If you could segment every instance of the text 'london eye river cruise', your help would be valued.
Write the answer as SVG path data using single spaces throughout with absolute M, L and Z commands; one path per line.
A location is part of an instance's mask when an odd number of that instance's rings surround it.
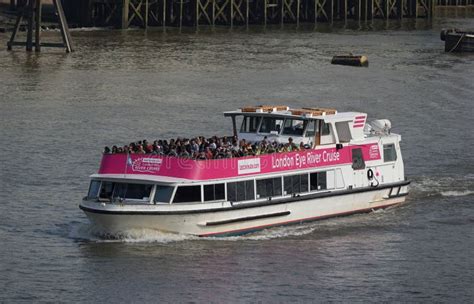
M 293 109 L 286 106 L 251 106 L 223 113 L 233 122 L 233 136 L 205 138 L 158 140 L 150 144 L 145 140 L 125 146 L 105 149 L 98 173 L 92 175 L 88 194 L 79 205 L 95 226 L 110 234 L 125 232 L 130 229 L 154 229 L 162 231 L 207 236 L 237 235 L 273 226 L 291 224 L 343 215 L 366 212 L 402 203 L 408 193 L 409 181 L 405 180 L 400 144 L 401 136 L 390 132 L 391 122 L 385 119 L 367 122 L 367 114 L 356 112 L 338 112 L 334 109 L 320 108 Z

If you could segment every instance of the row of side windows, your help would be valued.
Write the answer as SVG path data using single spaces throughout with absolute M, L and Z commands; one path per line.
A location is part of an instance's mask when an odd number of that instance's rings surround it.
M 265 198 L 293 194 L 304 193 L 310 191 L 318 191 L 327 189 L 327 172 L 315 172 L 308 174 L 301 174 L 263 179 L 251 180 L 227 183 L 227 200 L 233 202 L 247 201 L 255 199 L 255 193 L 259 199 Z M 201 186 L 197 185 L 193 186 L 178 186 L 172 203 L 178 203 L 201 202 Z M 225 188 L 224 183 L 204 185 L 204 201 L 225 200 Z
M 323 190 L 327 189 L 327 172 L 316 172 L 308 174 L 300 174 L 281 177 L 233 182 L 227 183 L 227 200 L 233 202 L 247 201 L 255 199 L 255 193 L 259 199 L 264 198 Z M 144 199 L 149 197 L 151 193 L 152 185 L 114 183 L 110 182 L 92 181 L 90 186 L 88 198 L 111 199 L 115 198 L 134 199 Z M 190 185 L 188 186 L 178 186 L 173 199 L 173 203 L 181 203 L 202 202 L 201 185 Z M 215 184 L 203 185 L 203 189 L 204 201 L 214 201 L 225 200 L 225 196 L 226 185 L 222 183 Z M 165 203 L 169 202 L 173 193 L 174 187 L 157 185 L 153 201 L 155 203 Z

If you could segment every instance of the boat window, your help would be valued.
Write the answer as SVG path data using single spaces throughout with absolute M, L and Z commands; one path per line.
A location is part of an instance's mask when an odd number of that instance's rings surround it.
M 248 181 L 234 182 L 227 183 L 227 200 L 231 202 L 243 201 L 248 200 L 253 200 L 255 199 L 254 190 L 254 181 L 252 180 L 246 180 Z
M 126 192 L 127 189 L 126 184 L 120 183 L 115 183 L 114 186 L 112 197 L 115 198 L 125 198 Z
M 204 185 L 204 201 L 224 200 L 225 198 L 224 184 L 222 183 L 220 184 Z
M 269 117 L 264 117 L 259 132 L 262 133 L 268 133 L 275 132 L 279 134 L 282 127 L 283 121 L 284 120 L 280 119 Z
M 112 198 L 113 188 L 114 184 L 111 182 L 103 181 L 101 185 L 101 187 L 99 197 L 101 199 L 105 199 L 109 200 Z
M 90 184 L 90 185 L 88 193 L 87 198 L 91 199 L 93 198 L 97 198 L 99 194 L 99 190 L 100 188 L 101 182 L 97 180 L 92 180 Z
M 267 179 L 257 180 L 257 196 L 260 198 L 278 196 L 282 195 L 282 182 L 280 177 L 276 177 L 278 178 L 271 178 Z
M 126 197 L 126 198 L 135 199 L 140 199 L 149 198 L 152 187 L 152 185 L 132 184 L 128 184 L 127 188 Z
M 310 189 L 311 191 L 322 190 L 326 190 L 327 188 L 327 174 L 324 170 L 323 172 L 318 172 L 310 173 Z
M 397 159 L 397 155 L 394 143 L 390 144 L 383 145 L 383 148 L 384 162 L 389 162 L 398 160 Z
M 245 116 L 243 119 L 240 132 L 245 133 L 256 133 L 258 129 L 260 123 L 261 117 L 251 116 Z
M 351 132 L 350 130 L 349 123 L 347 122 L 336 122 L 336 129 L 338 136 L 340 142 L 350 142 L 352 138 Z
M 307 127 L 306 133 L 306 137 L 314 137 L 317 131 L 317 127 L 318 125 L 316 120 L 310 120 Z
M 174 187 L 170 186 L 165 186 L 157 185 L 156 188 L 155 192 L 154 201 L 156 203 L 169 203 L 172 195 L 173 193 Z
M 304 128 L 307 122 L 302 120 L 296 119 L 286 119 L 284 123 L 283 131 L 282 134 L 287 135 L 291 135 L 302 136 L 303 134 Z
M 308 174 L 300 174 L 302 175 L 297 175 L 285 176 L 284 179 L 284 189 L 286 193 L 287 194 L 300 193 L 307 192 L 308 190 Z
M 148 184 L 142 184 L 122 183 L 114 183 L 112 198 L 131 199 L 136 199 L 143 200 L 149 198 L 152 187 L 152 185 Z
M 201 202 L 201 187 L 202 186 L 199 185 L 195 186 L 179 186 L 174 197 L 173 202 L 174 203 L 198 202 Z
M 323 122 L 322 127 L 321 134 L 324 135 L 330 135 L 330 124 L 326 123 Z
M 352 167 L 354 170 L 358 170 L 365 169 L 365 164 L 362 153 L 362 149 L 360 148 L 355 148 L 357 149 L 352 149 Z

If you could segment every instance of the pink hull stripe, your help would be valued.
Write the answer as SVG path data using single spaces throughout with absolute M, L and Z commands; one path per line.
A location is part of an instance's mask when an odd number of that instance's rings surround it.
M 364 119 L 365 121 L 366 116 L 357 116 L 355 117 L 356 121 L 358 119 Z
M 355 120 L 354 122 L 355 124 L 359 123 L 363 123 L 366 121 L 363 119 L 359 120 Z
M 136 174 L 179 178 L 193 180 L 204 180 L 236 177 L 314 168 L 348 164 L 352 164 L 352 149 L 361 148 L 365 161 L 379 160 L 381 158 L 378 143 L 348 146 L 338 150 L 334 148 L 318 149 L 310 149 L 296 152 L 278 153 L 236 158 L 213 159 L 200 161 L 191 159 L 154 155 L 134 154 L 104 154 L 98 174 Z
M 355 128 L 359 128 L 364 126 L 364 124 L 354 124 L 353 127 Z
M 393 203 L 381 206 L 373 208 L 369 208 L 361 209 L 345 212 L 337 213 L 321 216 L 312 217 L 295 220 L 288 221 L 271 224 L 257 226 L 241 229 L 235 230 L 231 230 L 220 232 L 204 234 L 199 235 L 200 237 L 215 236 L 229 234 L 235 234 L 241 232 L 255 230 L 259 230 L 275 226 L 280 226 L 295 223 L 308 221 L 319 220 L 334 217 L 354 214 L 359 213 L 370 212 L 370 211 L 388 207 L 401 203 Z

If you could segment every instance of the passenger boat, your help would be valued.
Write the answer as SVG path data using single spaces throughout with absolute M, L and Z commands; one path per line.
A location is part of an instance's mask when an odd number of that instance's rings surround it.
M 409 183 L 405 178 L 400 144 L 401 136 L 391 132 L 391 122 L 385 119 L 367 122 L 367 114 L 358 112 L 339 112 L 334 109 L 316 108 L 292 109 L 286 106 L 253 106 L 223 113 L 232 120 L 234 136 L 255 143 L 265 140 L 286 143 L 291 137 L 295 143 L 303 142 L 307 149 L 296 151 L 230 158 L 199 160 L 169 156 L 145 154 L 103 154 L 98 174 L 92 174 L 88 194 L 79 206 L 94 224 L 106 233 L 123 233 L 130 229 L 155 229 L 161 231 L 206 236 L 238 235 L 273 226 L 292 224 L 338 216 L 367 212 L 399 204 L 405 201 Z
M 454 29 L 445 29 L 441 31 L 440 36 L 441 40 L 445 42 L 445 52 L 474 52 L 474 31 L 469 31 Z

